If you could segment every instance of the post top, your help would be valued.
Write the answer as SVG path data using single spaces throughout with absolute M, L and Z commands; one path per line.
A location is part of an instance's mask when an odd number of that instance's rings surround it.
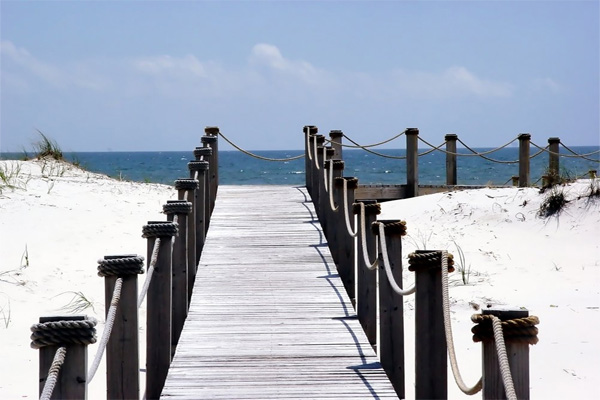
M 449 133 L 451 134 L 446 134 L 445 136 L 445 140 L 455 140 L 459 137 L 458 136 L 457 134 Z
M 554 143 L 558 143 L 560 142 L 560 138 L 556 137 L 551 137 L 548 139 L 548 143 L 550 144 Z
M 419 129 L 417 128 L 407 128 L 405 132 L 406 135 L 418 135 L 419 133 Z
M 125 254 L 123 255 L 105 255 L 104 258 L 106 260 L 118 259 L 123 258 L 136 258 L 139 256 L 135 254 Z
M 325 137 L 322 135 L 317 135 L 315 136 L 317 143 L 317 144 L 321 144 L 325 141 Z
M 215 126 L 206 126 L 204 130 L 206 134 L 213 135 L 217 135 L 219 132 L 219 127 Z
M 522 133 L 518 135 L 518 139 L 521 140 L 529 140 L 531 138 L 531 134 L 527 133 Z
M 330 138 L 338 138 L 343 136 L 343 132 L 340 130 L 331 130 L 329 134 Z
M 89 319 L 87 315 L 69 315 L 67 316 L 50 316 L 40 317 L 38 322 L 42 323 L 60 321 L 80 321 Z
M 528 317 L 530 312 L 527 309 L 514 307 L 510 308 L 506 306 L 505 307 L 497 306 L 491 307 L 493 308 L 482 309 L 482 315 L 493 315 L 497 317 L 502 320 L 507 320 Z
M 318 132 L 318 127 L 316 126 L 311 125 L 307 125 L 303 127 L 303 132 L 306 133 L 313 134 L 317 134 Z

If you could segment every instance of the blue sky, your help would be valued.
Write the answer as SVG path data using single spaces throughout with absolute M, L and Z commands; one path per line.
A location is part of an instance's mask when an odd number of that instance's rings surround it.
M 559 136 L 568 146 L 600 144 L 600 31 L 599 1 L 389 1 L 385 2 L 247 1 L 242 2 L 176 1 L 1 1 L 0 151 L 20 151 L 36 139 L 36 128 L 56 140 L 65 151 L 187 150 L 199 145 L 204 126 L 216 125 L 235 142 L 247 149 L 302 149 L 302 125 L 317 124 L 322 134 L 338 128 L 354 139 L 365 144 L 387 139 L 408 127 L 418 127 L 423 138 L 438 145 L 446 133 L 455 133 L 471 146 L 499 146 L 523 132 L 531 133 L 533 142 L 545 145 L 548 137 Z M 386 147 L 404 147 L 403 140 Z

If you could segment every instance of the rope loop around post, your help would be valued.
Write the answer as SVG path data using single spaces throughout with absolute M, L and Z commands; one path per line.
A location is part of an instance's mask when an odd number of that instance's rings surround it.
M 205 161 L 189 161 L 188 164 L 188 169 L 191 171 L 205 171 L 209 169 L 209 162 Z
M 168 215 L 173 214 L 190 214 L 192 211 L 192 203 L 187 201 L 175 200 L 167 201 L 167 203 L 163 205 L 163 213 Z
M 175 180 L 174 185 L 176 190 L 194 190 L 199 188 L 199 181 L 195 179 L 183 178 L 184 179 L 179 179 Z
M 98 260 L 98 276 L 103 277 L 115 276 L 122 277 L 131 275 L 144 274 L 144 257 L 133 255 L 124 255 L 122 256 L 106 256 L 102 259 Z
M 408 257 L 409 265 L 408 269 L 413 272 L 418 269 L 425 268 L 435 268 L 439 267 L 442 260 L 442 252 L 438 251 L 418 250 L 417 251 L 409 254 Z M 448 272 L 454 272 L 454 262 L 452 254 L 448 253 L 447 256 L 447 265 Z
M 361 202 L 356 202 L 352 205 L 353 213 L 356 214 L 360 214 L 362 209 L 363 206 L 365 215 L 379 215 L 381 212 L 381 204 L 379 203 L 365 204 Z
M 178 226 L 176 223 L 168 222 L 151 222 L 148 224 L 143 226 L 143 231 L 142 238 L 165 237 L 170 237 L 178 235 Z
M 83 320 L 64 320 L 39 323 L 32 325 L 30 329 L 32 333 L 31 338 L 31 348 L 38 349 L 47 346 L 64 346 L 74 344 L 87 345 L 96 343 L 97 340 L 95 327 L 98 321 L 93 318 L 88 318 Z
M 505 320 L 501 320 L 501 325 L 504 337 L 506 342 L 517 342 L 526 343 L 534 345 L 538 343 L 538 328 L 535 326 L 539 324 L 539 318 L 535 316 Z M 473 334 L 473 341 L 478 342 L 494 340 L 493 319 L 498 317 L 491 315 L 474 314 L 471 319 L 476 325 L 470 330 Z
M 380 235 L 381 231 L 380 224 L 382 227 L 384 235 L 397 235 L 404 236 L 407 234 L 407 230 L 406 221 L 393 220 L 389 221 L 377 221 L 372 224 L 372 230 L 375 235 Z
M 210 147 L 196 147 L 193 151 L 194 156 L 198 159 L 201 157 L 205 157 L 212 156 L 213 152 L 212 148 Z

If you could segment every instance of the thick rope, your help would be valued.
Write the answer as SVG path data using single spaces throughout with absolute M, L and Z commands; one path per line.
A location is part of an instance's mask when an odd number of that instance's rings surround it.
M 398 294 L 402 296 L 410 295 L 416 293 L 416 285 L 414 285 L 410 288 L 405 290 L 400 287 L 397 283 L 391 269 L 389 260 L 389 256 L 387 250 L 387 245 L 385 237 L 385 225 L 380 222 L 376 222 L 379 226 L 379 238 L 381 247 L 384 269 L 387 276 L 390 284 L 393 290 Z
M 75 320 L 53 321 L 35 324 L 31 326 L 30 330 L 32 331 L 31 340 L 31 347 L 37 349 L 47 346 L 61 346 L 71 344 L 87 345 L 96 343 L 96 333 L 95 326 L 97 323 L 96 319 L 90 318 L 83 320 Z
M 314 159 L 314 163 L 316 170 L 320 170 L 320 167 L 318 161 L 318 150 L 316 136 L 313 141 L 313 147 Z
M 306 142 L 307 156 L 310 161 L 312 161 L 313 160 L 311 148 L 310 144 L 310 140 L 313 135 L 311 135 L 310 133 L 305 135 L 306 137 Z
M 191 179 L 185 178 L 187 179 L 176 179 L 174 185 L 176 190 L 186 190 L 186 191 L 198 189 L 199 187 L 199 183 L 197 179 Z
M 219 135 L 232 146 L 239 151 L 247 155 L 260 160 L 267 161 L 280 162 L 284 162 L 296 160 L 304 157 L 304 154 L 298 156 L 286 158 L 271 158 L 260 156 L 245 150 L 235 144 L 229 139 L 221 132 L 218 132 Z
M 65 360 L 67 348 L 65 347 L 61 347 L 57 349 L 51 365 L 50 366 L 44 387 L 40 396 L 40 400 L 50 400 L 52 396 L 56 383 L 58 379 L 58 375 L 63 364 Z
M 355 148 L 353 149 L 359 148 L 364 149 L 368 148 L 375 147 L 385 144 L 394 140 L 400 137 L 405 134 L 406 130 L 388 139 L 377 143 L 366 145 L 361 145 L 356 142 L 347 136 L 348 135 L 343 134 L 343 137 L 346 137 L 350 142 L 354 143 L 354 146 L 350 145 L 346 145 L 342 143 L 336 142 L 330 141 L 332 140 L 324 139 L 329 143 L 336 143 L 342 146 L 342 147 L 351 148 Z
M 98 260 L 98 275 L 102 277 L 115 276 L 119 276 L 119 277 L 138 274 L 143 274 L 144 270 L 144 257 L 138 256 L 131 256 L 133 257 L 111 258 Z
M 434 151 L 441 150 L 439 149 L 447 143 L 446 141 L 437 146 L 434 146 L 425 140 L 418 136 L 417 137 L 418 139 L 424 143 L 431 147 L 431 149 L 422 153 L 419 153 L 418 155 L 419 157 L 424 156 Z
M 482 388 L 482 378 L 472 387 L 466 386 L 460 374 L 456 357 L 453 338 L 450 315 L 449 293 L 448 284 L 448 254 L 445 249 L 442 253 L 442 278 L 443 310 L 444 324 L 446 336 L 447 349 L 454 378 L 460 390 L 467 395 L 473 395 L 479 392 Z
M 113 294 L 108 312 L 107 314 L 105 326 L 102 337 L 99 343 L 99 346 L 91 366 L 88 372 L 87 379 L 88 384 L 92 381 L 97 371 L 103 356 L 111 334 L 115 319 L 118 305 L 120 300 L 123 278 L 118 278 L 115 283 Z
M 374 262 L 370 262 L 366 240 L 366 230 L 365 205 L 363 202 L 359 202 L 360 208 L 360 224 L 361 240 L 363 259 L 365 266 L 370 270 L 375 270 L 378 266 L 378 241 L 375 241 L 375 258 Z
M 329 201 L 330 209 L 333 211 L 337 211 L 339 208 L 339 206 L 336 206 L 334 202 L 333 195 L 334 190 L 333 189 L 333 177 L 334 162 L 333 160 L 329 160 L 329 186 L 332 190 L 329 190 Z
M 352 231 L 352 230 L 349 218 L 348 198 L 347 191 L 347 183 L 346 179 L 343 179 L 343 193 L 344 201 L 343 199 L 344 209 L 345 223 L 346 225 L 347 231 L 350 237 L 356 237 L 358 230 Z
M 516 394 L 508 360 L 506 348 L 503 335 L 502 326 L 500 319 L 492 315 L 493 330 L 499 364 L 506 395 L 508 400 L 517 400 Z
M 146 280 L 143 285 L 142 289 L 138 298 L 138 309 L 143 302 L 146 295 L 153 275 L 154 269 L 158 259 L 159 250 L 161 239 L 159 236 L 155 241 L 149 267 L 148 267 Z
M 330 163 L 333 161 L 330 158 L 329 160 L 325 160 L 324 167 L 323 172 L 322 170 L 323 176 L 324 189 L 326 193 L 330 192 L 329 189 L 329 174 L 332 173 L 332 167 Z
M 600 160 L 596 159 L 591 159 L 586 156 L 588 156 L 600 153 L 600 150 L 584 154 L 579 154 L 574 151 L 568 147 L 561 141 L 560 143 L 565 149 L 573 154 L 574 155 L 563 155 L 561 156 L 567 157 L 578 158 L 582 158 L 589 161 L 596 162 L 600 162 Z
M 493 153 L 506 147 L 511 144 L 519 138 L 515 137 L 514 139 L 502 146 L 492 150 L 486 152 L 480 153 L 471 148 L 467 145 L 461 140 L 457 139 L 459 143 L 460 143 L 468 150 L 472 152 L 474 156 L 478 156 L 492 162 L 503 164 L 514 164 L 519 162 L 519 160 L 511 161 L 503 161 L 484 156 L 487 154 Z M 468 154 L 450 153 L 459 156 L 469 156 Z M 440 150 L 444 152 L 446 151 Z

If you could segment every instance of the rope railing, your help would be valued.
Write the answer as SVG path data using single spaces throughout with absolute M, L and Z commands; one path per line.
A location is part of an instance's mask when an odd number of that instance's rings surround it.
M 158 258 L 161 239 L 160 237 L 157 237 L 155 241 L 149 266 L 147 271 L 147 275 L 141 290 L 138 300 L 137 307 L 140 308 L 144 300 L 149 288 L 150 284 Z
M 97 352 L 88 372 L 88 384 L 92 381 L 97 371 L 104 354 L 107 345 L 111 334 L 115 319 L 117 309 L 120 299 L 123 280 L 122 278 L 118 278 L 115 283 L 115 284 L 109 310 L 107 314 L 104 331 L 99 344 Z
M 551 155 L 553 155 L 568 158 L 581 158 L 593 162 L 599 162 L 600 164 L 600 159 L 594 159 L 588 158 L 588 156 L 600 153 L 600 150 L 584 154 L 577 153 L 565 145 L 561 141 L 560 143 L 564 148 L 572 154 L 566 154 L 558 152 L 554 152 L 550 150 L 548 150 L 549 146 L 543 147 L 538 145 L 533 142 L 530 142 L 531 145 L 537 148 L 542 152 L 545 152 Z M 536 153 L 536 155 L 530 157 L 533 158 L 539 153 Z
M 328 187 L 332 189 L 328 190 L 329 200 L 329 205 L 331 210 L 333 211 L 337 211 L 340 207 L 335 205 L 334 200 L 333 191 L 334 193 L 333 186 L 333 177 L 334 161 L 332 160 L 328 160 L 329 164 L 328 183 Z
M 336 142 L 339 145 L 346 148 L 357 149 L 365 149 L 373 147 L 377 147 L 392 141 L 400 137 L 406 133 L 406 130 L 389 139 L 376 143 L 365 145 L 360 145 L 345 134 L 343 136 L 355 145 L 347 145 L 342 143 Z M 325 138 L 326 142 L 331 144 L 335 142 L 330 140 Z
M 65 346 L 58 348 L 56 352 L 49 370 L 47 378 L 40 396 L 40 400 L 50 400 L 57 382 L 61 367 L 65 360 L 67 350 Z
M 247 155 L 257 159 L 265 161 L 280 162 L 286 162 L 295 160 L 303 158 L 304 154 L 293 157 L 285 158 L 272 158 L 261 156 L 243 149 L 237 145 L 228 138 L 221 132 L 219 130 L 218 134 L 228 143 L 233 147 L 239 151 Z
M 361 237 L 361 242 L 362 250 L 364 265 L 370 270 L 375 270 L 378 266 L 378 260 L 377 256 L 378 252 L 378 241 L 375 242 L 375 260 L 371 263 L 368 252 L 366 236 L 366 231 L 365 204 L 362 202 L 358 202 L 360 209 L 360 216 L 359 220 Z
M 416 285 L 414 285 L 408 289 L 404 289 L 399 286 L 391 270 L 391 265 L 387 249 L 387 245 L 385 237 L 385 226 L 382 222 L 377 222 L 378 226 L 379 234 L 379 238 L 382 255 L 383 267 L 391 287 L 398 295 L 405 296 L 414 294 L 416 291 Z
M 479 392 L 482 388 L 482 378 L 472 387 L 468 387 L 463 380 L 459 370 L 454 347 L 454 343 L 450 315 L 449 289 L 448 280 L 448 252 L 444 250 L 442 253 L 442 264 L 441 268 L 442 272 L 442 292 L 443 310 L 444 324 L 446 337 L 447 349 L 451 367 L 455 381 L 462 392 L 468 395 L 473 395 Z
M 344 218 L 347 231 L 348 235 L 353 238 L 357 236 L 358 232 L 358 229 L 355 231 L 352 230 L 349 218 L 348 195 L 348 190 L 347 183 L 346 179 L 343 179 L 343 192 Z

